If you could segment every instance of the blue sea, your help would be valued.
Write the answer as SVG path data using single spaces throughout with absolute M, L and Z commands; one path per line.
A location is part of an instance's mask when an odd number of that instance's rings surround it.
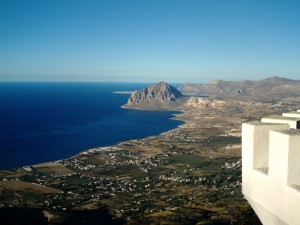
M 56 160 L 70 157 L 89 148 L 112 145 L 123 141 L 142 138 L 160 133 L 175 128 L 183 122 L 169 119 L 177 112 L 131 110 L 120 107 L 127 102 L 129 95 L 112 93 L 116 91 L 128 91 L 140 89 L 150 85 L 137 83 L 57 83 L 21 82 L 10 83 L 2 82 L 0 86 L 0 169 L 6 169 Z

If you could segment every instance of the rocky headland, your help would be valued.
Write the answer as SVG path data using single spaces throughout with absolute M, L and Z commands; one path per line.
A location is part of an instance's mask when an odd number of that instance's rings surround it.
M 175 88 L 165 82 L 160 82 L 148 87 L 141 90 L 134 91 L 129 98 L 127 103 L 122 107 L 127 108 L 135 109 L 156 110 L 167 110 L 174 109 L 172 110 L 178 109 L 178 107 L 182 106 L 187 99 L 183 97 L 182 93 Z

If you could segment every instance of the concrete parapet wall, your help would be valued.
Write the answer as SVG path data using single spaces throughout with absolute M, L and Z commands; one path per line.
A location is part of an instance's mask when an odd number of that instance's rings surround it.
M 288 113 L 282 113 L 282 116 L 285 117 L 291 117 L 300 118 L 300 112 L 290 112 Z
M 243 135 L 242 142 L 242 146 L 248 146 L 249 150 L 243 152 L 243 156 L 242 160 L 244 165 L 250 168 L 256 169 L 267 172 L 269 165 L 269 130 L 278 130 L 289 129 L 289 125 L 285 124 L 263 123 L 259 122 L 252 122 L 250 123 L 244 123 L 242 126 Z
M 300 118 L 293 117 L 277 116 L 271 116 L 269 117 L 263 118 L 262 117 L 261 122 L 268 123 L 276 123 L 287 124 L 291 127 L 289 128 L 298 129 L 300 128 Z
M 242 192 L 264 225 L 300 225 L 300 130 L 290 128 L 288 124 L 282 123 L 249 122 L 242 125 Z

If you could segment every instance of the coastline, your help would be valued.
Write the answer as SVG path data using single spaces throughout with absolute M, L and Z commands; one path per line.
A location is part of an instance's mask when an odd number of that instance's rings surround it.
M 172 114 L 173 117 L 168 119 L 173 120 L 175 120 L 183 122 L 183 123 L 174 128 L 171 129 L 160 133 L 159 134 L 151 135 L 138 139 L 132 139 L 118 142 L 118 143 L 106 146 L 97 146 L 97 147 L 84 150 L 70 157 L 53 161 L 46 162 L 32 165 L 29 165 L 30 167 L 35 166 L 41 165 L 49 163 L 55 163 L 56 161 L 67 160 L 65 159 L 70 159 L 77 156 L 83 154 L 81 153 L 87 152 L 94 149 L 103 148 L 112 148 L 121 144 L 125 144 L 134 141 L 144 140 L 150 138 L 157 138 L 161 135 L 165 133 L 171 132 L 187 124 L 185 120 L 178 118 L 177 119 L 177 115 L 180 115 L 184 113 L 184 111 L 178 111 L 176 112 L 181 112 L 181 114 Z M 156 110 L 138 109 L 129 108 L 125 108 L 128 109 L 146 111 L 158 111 Z M 172 110 L 167 110 L 172 112 L 174 111 Z
M 178 115 L 181 115 L 185 113 L 183 110 L 161 110 L 161 111 L 180 112 L 180 114 L 172 114 L 173 117 L 167 119 L 180 121 L 183 123 L 176 127 L 166 131 L 153 135 L 146 136 L 142 138 L 138 139 L 131 139 L 123 141 L 118 142 L 118 143 L 106 146 L 97 146 L 94 148 L 90 148 L 82 151 L 70 157 L 52 161 L 39 163 L 37 164 L 29 165 L 27 165 L 31 167 L 33 166 L 37 166 L 50 163 L 54 163 L 58 161 L 69 159 L 70 159 L 77 156 L 83 154 L 81 153 L 87 152 L 96 148 L 111 148 L 119 145 L 120 144 L 125 144 L 128 142 L 143 140 L 151 137 L 152 138 L 157 138 L 161 135 L 165 133 L 171 132 L 187 124 L 186 120 L 178 118 L 177 119 Z M 121 106 L 121 108 L 124 108 L 130 110 L 150 111 L 158 111 L 156 110 L 152 110 L 137 108 L 128 108 Z M 24 167 L 23 165 L 22 169 Z
M 121 108 L 131 110 L 149 111 L 156 112 L 174 112 L 172 111 L 176 112 L 175 111 L 179 112 L 184 113 L 184 110 L 176 109 L 167 109 L 169 108 L 163 109 L 159 109 L 161 110 L 157 109 L 153 108 L 154 109 L 148 108 L 143 108 L 133 107 L 129 107 L 125 105 L 124 105 L 122 106 L 121 107 Z
M 138 139 L 131 139 L 123 141 L 121 141 L 115 144 L 102 146 L 98 146 L 91 148 L 86 149 L 79 152 L 69 157 L 59 159 L 50 161 L 40 162 L 36 164 L 31 164 L 13 168 L 4 169 L 0 169 L 0 173 L 2 171 L 6 171 L 8 172 L 12 170 L 16 170 L 21 169 L 32 171 L 32 167 L 33 168 L 54 164 L 57 164 L 57 162 L 65 160 L 68 160 L 83 154 L 90 151 L 94 149 L 103 148 L 112 148 L 119 145 L 120 144 L 125 144 L 133 141 L 144 140 L 150 138 L 157 138 L 161 135 L 165 133 L 171 132 L 176 130 L 187 124 L 187 121 L 183 119 L 178 118 L 178 115 L 182 115 L 186 112 L 183 110 L 162 110 L 160 111 L 180 112 L 179 114 L 173 113 L 175 114 L 172 114 L 173 117 L 167 119 L 180 121 L 183 123 L 176 127 L 166 131 L 153 135 L 146 136 L 142 138 Z M 138 108 L 130 108 L 123 105 L 123 106 L 120 107 L 126 109 L 130 110 L 151 111 L 155 111 L 159 112 L 159 110 L 153 110 Z
M 167 119 L 171 120 L 175 120 L 183 122 L 182 123 L 171 129 L 152 135 L 148 135 L 138 139 L 130 139 L 122 141 L 118 141 L 117 143 L 108 145 L 101 145 L 90 148 L 85 149 L 77 153 L 75 153 L 69 157 L 64 157 L 59 159 L 47 161 L 43 161 L 35 164 L 30 164 L 22 166 L 15 167 L 4 169 L 0 169 L 0 171 L 7 171 L 21 169 L 25 169 L 25 170 L 29 167 L 35 167 L 40 165 L 44 165 L 48 164 L 55 163 L 58 161 L 67 160 L 75 157 L 82 154 L 82 153 L 90 151 L 92 149 L 96 148 L 100 148 L 113 147 L 119 145 L 119 144 L 138 140 L 143 140 L 152 137 L 156 138 L 162 134 L 167 132 L 171 132 L 176 129 L 185 124 L 187 123 L 183 120 L 177 118 L 177 116 L 185 112 L 181 110 L 157 110 L 153 109 L 153 110 L 138 108 L 130 108 L 123 105 L 119 108 L 129 109 L 127 110 L 133 110 L 159 112 L 167 112 L 165 111 L 174 112 L 180 112 L 180 114 L 176 113 L 172 114 L 171 113 L 172 117 Z

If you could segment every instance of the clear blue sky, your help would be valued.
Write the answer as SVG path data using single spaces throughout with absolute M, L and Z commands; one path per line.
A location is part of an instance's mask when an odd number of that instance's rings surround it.
M 244 79 L 256 80 L 271 76 L 281 76 L 300 80 L 300 0 L 280 0 L 169 0 L 25 0 L 0 0 L 0 81 L 29 81 L 34 80 L 49 81 L 143 81 L 153 82 L 163 80 L 170 82 L 200 82 L 215 79 L 235 80 Z

